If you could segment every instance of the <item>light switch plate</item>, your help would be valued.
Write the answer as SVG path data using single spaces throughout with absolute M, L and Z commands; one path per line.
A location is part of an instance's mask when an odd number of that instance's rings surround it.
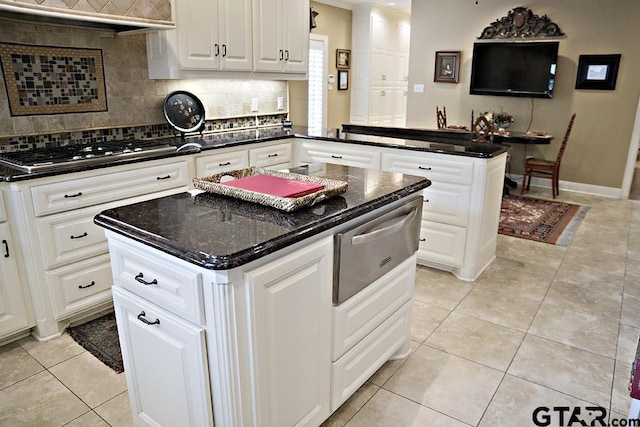
M 258 112 L 258 98 L 252 98 L 251 101 L 251 111 L 254 112 Z
M 423 93 L 424 91 L 424 84 L 414 84 L 413 88 L 413 92 L 416 93 Z
M 284 108 L 284 98 L 282 97 L 278 97 L 277 100 L 277 106 L 278 110 L 283 110 Z

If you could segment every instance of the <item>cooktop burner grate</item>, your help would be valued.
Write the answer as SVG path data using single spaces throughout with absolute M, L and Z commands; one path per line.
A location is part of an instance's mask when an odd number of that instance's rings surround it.
M 73 168 L 83 164 L 92 164 L 105 163 L 126 158 L 147 157 L 161 153 L 177 151 L 175 146 L 157 141 L 127 140 L 129 141 L 111 141 L 95 143 L 88 145 L 72 145 L 42 148 L 32 150 L 4 153 L 0 153 L 0 163 L 28 172 L 45 171 Z

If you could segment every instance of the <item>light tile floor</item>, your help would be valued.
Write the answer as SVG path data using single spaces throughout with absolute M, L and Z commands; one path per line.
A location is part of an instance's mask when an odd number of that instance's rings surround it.
M 324 425 L 353 427 L 452 426 L 533 426 L 533 410 L 539 406 L 581 408 L 580 416 L 589 425 L 598 412 L 585 410 L 589 405 L 606 407 L 607 418 L 625 419 L 630 402 L 627 387 L 630 367 L 640 328 L 640 202 L 602 198 L 562 192 L 560 200 L 591 206 L 569 248 L 499 236 L 497 259 L 475 283 L 464 283 L 447 273 L 423 267 L 418 267 L 411 324 L 412 354 L 405 360 L 388 362 L 361 387 Z M 124 374 L 116 374 L 66 336 L 42 344 L 28 337 L 0 348 L 0 426 L 132 426 Z M 549 190 L 533 189 L 529 194 L 548 198 Z M 549 412 L 551 425 L 560 425 L 557 412 Z

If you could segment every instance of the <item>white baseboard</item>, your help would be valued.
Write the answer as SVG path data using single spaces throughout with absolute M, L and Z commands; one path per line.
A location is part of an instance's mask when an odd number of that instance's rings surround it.
M 609 187 L 586 184 L 559 180 L 559 190 L 598 196 L 613 198 L 622 198 L 622 188 L 617 188 Z M 550 179 L 532 177 L 531 186 L 548 189 L 551 190 L 551 183 Z M 511 177 L 521 183 L 523 182 L 523 175 L 510 174 Z

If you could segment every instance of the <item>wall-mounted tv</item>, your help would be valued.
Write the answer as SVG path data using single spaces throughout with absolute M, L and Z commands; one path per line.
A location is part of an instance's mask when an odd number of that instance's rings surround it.
M 470 94 L 527 97 L 552 98 L 554 88 L 559 42 L 475 42 L 473 53 L 470 89 Z

